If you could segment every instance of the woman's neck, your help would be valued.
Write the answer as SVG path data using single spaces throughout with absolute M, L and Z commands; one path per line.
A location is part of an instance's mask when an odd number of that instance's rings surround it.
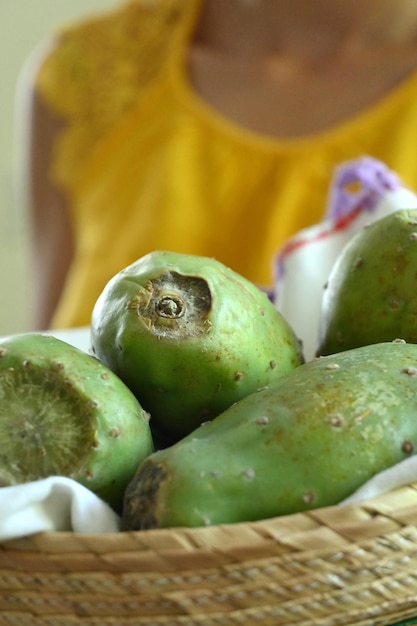
M 203 8 L 188 55 L 188 71 L 191 84 L 199 96 L 224 116 L 251 130 L 275 137 L 300 137 L 337 125 L 377 102 L 403 81 L 417 66 L 417 0 L 259 0 L 203 0 Z
M 266 56 L 271 55 L 288 56 L 309 63 L 324 61 L 342 49 L 405 45 L 417 42 L 417 0 L 363 0 L 356 2 L 349 0 L 267 0 L 204 0 L 202 13 L 195 36 L 195 42 L 213 48 L 223 53 L 253 56 Z

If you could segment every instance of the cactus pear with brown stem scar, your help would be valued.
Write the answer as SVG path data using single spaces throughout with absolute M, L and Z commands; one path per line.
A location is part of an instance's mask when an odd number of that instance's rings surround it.
M 202 426 L 173 446 L 156 452 L 143 462 L 126 490 L 123 517 L 123 528 L 127 530 L 174 526 L 199 526 L 247 521 L 289 514 L 339 503 L 374 475 L 414 454 L 417 449 L 417 377 L 412 373 L 417 365 L 417 345 L 399 342 L 370 345 L 317 359 L 300 366 L 263 390 L 245 397 L 209 423 Z
M 138 260 L 111 279 L 94 306 L 91 327 L 91 342 L 93 353 L 126 383 L 152 417 L 151 424 L 176 439 L 189 433 L 203 422 L 211 419 L 238 400 L 292 370 L 303 362 L 300 342 L 287 322 L 275 308 L 265 293 L 252 283 L 214 259 L 170 252 L 156 251 Z

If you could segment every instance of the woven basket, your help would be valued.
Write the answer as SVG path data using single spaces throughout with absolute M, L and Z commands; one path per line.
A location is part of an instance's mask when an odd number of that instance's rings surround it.
M 256 522 L 194 529 L 167 529 L 105 535 L 79 535 L 72 533 L 45 533 L 0 544 L 0 624 L 27 626 L 133 625 L 138 626 L 272 626 L 389 625 L 417 614 L 417 482 L 359 505 L 335 506 L 304 513 Z

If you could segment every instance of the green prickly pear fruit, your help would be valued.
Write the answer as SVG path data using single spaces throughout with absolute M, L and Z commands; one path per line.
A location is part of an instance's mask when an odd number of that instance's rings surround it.
M 417 210 L 402 209 L 371 223 L 354 236 L 341 252 L 333 268 L 323 294 L 317 355 L 325 355 L 369 344 L 393 340 L 398 337 L 412 343 L 417 343 Z
M 114 276 L 107 285 L 97 301 L 92 314 L 91 343 L 93 353 L 125 382 L 152 417 L 152 424 L 175 438 L 184 436 L 205 421 L 214 417 L 238 400 L 303 363 L 299 342 L 293 331 L 265 294 L 255 285 L 214 259 L 177 253 L 156 251 L 143 257 Z
M 310 361 L 283 377 L 268 388 L 251 394 L 171 447 L 156 452 L 143 462 L 126 490 L 122 523 L 125 530 L 175 526 L 198 526 L 249 521 L 288 514 L 339 503 L 375 474 L 414 454 L 417 447 L 417 345 L 393 342 L 370 345 Z
M 3 486 L 23 483 L 55 475 L 70 477 L 90 489 L 111 505 L 116 511 L 120 511 L 125 488 L 142 460 L 154 451 L 148 417 L 130 390 L 111 371 L 92 356 L 56 338 L 38 333 L 29 333 L 6 338 L 0 342 L 0 474 Z

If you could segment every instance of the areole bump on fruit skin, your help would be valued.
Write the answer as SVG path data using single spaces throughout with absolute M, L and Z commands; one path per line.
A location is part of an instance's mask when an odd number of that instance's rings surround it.
M 107 368 L 93 357 L 56 338 L 36 333 L 29 333 L 8 338 L 0 342 L 0 439 L 2 443 L 0 455 L 0 485 L 13 485 L 55 475 L 70 477 L 92 490 L 120 512 L 124 489 L 140 462 L 154 450 L 147 414 L 129 389 Z
M 294 332 L 262 291 L 245 279 L 214 259 L 162 251 L 156 251 L 143 257 L 112 278 L 100 295 L 93 310 L 91 328 L 91 344 L 94 354 L 125 382 L 151 416 L 151 424 L 176 437 L 184 436 L 203 422 L 217 415 L 240 398 L 274 380 L 304 362 L 299 342 Z
M 374 475 L 414 454 L 417 449 L 417 345 L 397 341 L 367 346 L 316 359 L 293 370 L 262 391 L 253 393 L 236 403 L 209 423 L 203 425 L 174 445 L 151 455 L 143 462 L 126 490 L 123 517 L 123 529 L 130 530 L 162 527 L 197 526 L 242 522 L 288 514 L 339 503 Z

